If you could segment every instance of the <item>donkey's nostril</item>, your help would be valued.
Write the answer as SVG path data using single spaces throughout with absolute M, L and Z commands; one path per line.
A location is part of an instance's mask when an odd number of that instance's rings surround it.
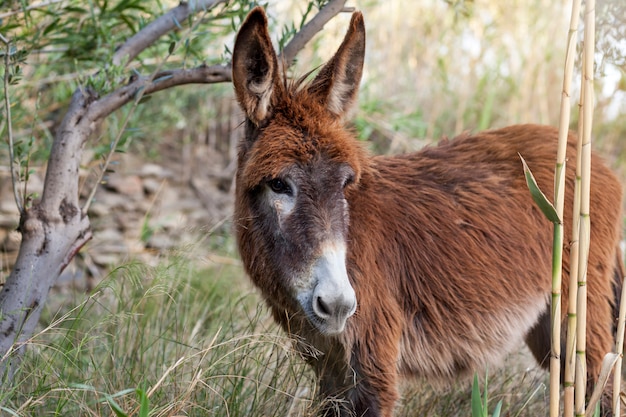
M 322 298 L 323 297 L 319 296 L 315 298 L 314 309 L 316 313 L 319 317 L 324 318 L 330 317 L 332 313 L 330 308 Z

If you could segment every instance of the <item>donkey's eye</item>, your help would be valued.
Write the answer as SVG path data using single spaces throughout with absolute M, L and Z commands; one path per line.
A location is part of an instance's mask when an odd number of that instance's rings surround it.
M 354 175 L 348 175 L 350 176 L 346 177 L 343 183 L 343 188 L 344 188 L 353 183 L 354 183 Z
M 291 187 L 284 181 L 278 178 L 275 178 L 268 181 L 268 184 L 272 191 L 278 194 L 282 194 L 291 195 L 293 194 L 292 191 Z

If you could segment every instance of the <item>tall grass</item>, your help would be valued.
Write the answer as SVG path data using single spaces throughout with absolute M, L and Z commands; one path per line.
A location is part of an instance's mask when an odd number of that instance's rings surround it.
M 230 266 L 196 271 L 185 259 L 175 257 L 155 267 L 134 263 L 117 268 L 87 297 L 75 308 L 65 311 L 63 306 L 55 312 L 49 311 L 44 328 L 33 337 L 14 384 L 0 393 L 1 414 L 27 416 L 43 415 L 76 416 L 138 415 L 142 392 L 147 397 L 151 416 L 185 415 L 190 416 L 269 416 L 306 415 L 304 410 L 310 407 L 313 390 L 312 375 L 292 349 L 290 341 L 269 322 L 269 316 L 255 295 L 242 288 L 241 269 Z
M 3 386 L 0 392 L 0 416 L 270 416 L 311 417 L 321 405 L 315 398 L 315 382 L 313 373 L 293 349 L 291 341 L 274 324 L 271 316 L 236 262 L 208 267 L 189 255 L 198 251 L 186 249 L 163 260 L 155 266 L 134 262 L 117 268 L 89 295 L 75 295 L 83 299 L 69 301 L 66 293 L 53 298 L 42 319 L 42 328 L 32 339 L 13 384 Z M 547 416 L 547 374 L 539 369 L 527 352 L 511 355 L 504 368 L 490 374 L 489 387 L 490 402 L 503 401 L 504 415 L 534 417 Z M 397 411 L 398 416 L 471 416 L 471 381 L 461 381 L 449 389 L 435 390 L 425 381 L 408 381 Z

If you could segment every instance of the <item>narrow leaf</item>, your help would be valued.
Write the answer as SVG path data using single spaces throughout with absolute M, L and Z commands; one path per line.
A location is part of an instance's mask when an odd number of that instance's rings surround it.
M 139 417 L 149 417 L 149 399 L 145 391 L 141 389 L 136 390 L 138 397 L 139 395 L 140 403 Z
M 128 417 L 128 416 L 124 411 L 119 404 L 118 405 L 111 395 L 106 395 L 106 400 L 109 405 L 117 417 Z
M 496 405 L 496 406 L 492 415 L 492 417 L 500 417 L 502 405 L 502 400 L 500 400 Z
M 586 415 L 590 416 L 595 408 L 596 405 L 600 399 L 604 390 L 607 384 L 612 371 L 619 357 L 618 353 L 609 352 L 604 356 L 600 373 L 596 385 L 588 403 L 587 411 Z
M 96 390 L 93 386 L 81 383 L 69 383 L 68 385 L 70 388 L 74 388 L 79 390 L 90 391 L 96 391 Z
M 523 164 L 524 172 L 528 188 L 533 199 L 542 212 L 551 222 L 560 224 L 562 223 L 557 213 L 555 208 L 538 186 L 534 177 L 530 169 L 522 156 L 518 154 Z
M 19 414 L 13 410 L 2 406 L 0 406 L 0 411 L 3 411 L 8 413 L 13 416 L 18 417 L 20 417 L 20 414 Z M 2 23 L 0 20 L 0 24 Z
M 472 417 L 485 417 L 482 404 L 481 394 L 480 394 L 478 378 L 477 374 L 475 372 L 472 387 L 471 403 L 472 411 Z

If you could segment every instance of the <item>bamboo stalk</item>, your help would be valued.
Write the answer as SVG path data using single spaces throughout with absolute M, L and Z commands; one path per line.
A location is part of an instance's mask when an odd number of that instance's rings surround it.
M 579 226 L 580 236 L 580 246 L 578 267 L 577 332 L 577 347 L 575 403 L 576 416 L 585 416 L 585 401 L 587 376 L 586 367 L 586 342 L 587 266 L 589 248 L 590 226 L 590 179 L 591 157 L 591 134 L 594 98 L 593 83 L 594 76 L 593 72 L 595 37 L 595 0 L 587 0 L 585 4 L 585 21 L 582 85 L 583 108 L 582 113 L 582 130 L 579 135 L 581 159 L 580 220 Z
M 568 34 L 567 45 L 561 101 L 557 158 L 555 174 L 555 203 L 558 216 L 563 220 L 567 143 L 569 129 L 571 105 L 571 88 L 575 55 L 576 36 L 579 23 L 579 19 L 581 0 L 573 0 Z M 576 323 L 576 275 L 570 271 L 568 302 L 568 315 L 566 349 L 565 355 L 566 361 L 564 376 L 564 417 L 574 417 L 574 379 L 575 375 L 574 358 Z M 560 358 L 563 353 L 560 350 L 560 339 L 561 335 L 560 322 L 560 298 L 558 315 L 554 313 L 552 320 L 552 351 L 550 367 L 550 416 L 555 417 L 559 416 Z M 555 224 L 555 236 L 553 253 L 560 253 L 558 267 L 559 281 L 561 280 L 562 270 L 562 256 L 563 224 Z M 555 261 L 554 256 L 553 261 L 553 300 L 555 291 L 554 285 Z M 561 243 L 557 246 L 557 234 Z M 559 282 L 559 294 L 561 282 Z
M 570 321 L 573 322 L 572 330 L 574 343 L 571 348 L 573 351 L 572 366 L 576 366 L 577 357 L 575 351 L 577 347 L 576 337 L 577 329 L 577 319 L 578 285 L 580 242 L 580 207 L 582 151 L 581 150 L 582 145 L 581 141 L 583 125 L 582 111 L 584 100 L 584 92 L 582 89 L 582 79 L 581 82 L 581 91 L 579 99 L 578 109 L 580 115 L 577 128 L 578 134 L 576 157 L 576 166 L 573 203 L 572 216 L 572 242 L 570 248 L 570 287 L 572 292 L 569 298 L 574 300 L 573 314 Z M 574 379 L 574 385 L 577 380 Z
M 613 393 L 613 416 L 620 416 L 620 397 L 622 374 L 623 346 L 626 318 L 626 282 L 622 282 L 622 290 L 620 300 L 619 316 L 616 337 L 616 345 L 615 350 L 617 354 L 617 359 L 614 370 Z
M 560 340 L 561 336 L 561 304 L 562 264 L 563 226 L 562 222 L 554 222 L 553 247 L 552 274 L 552 282 L 551 335 L 550 378 L 550 417 L 558 417 L 560 405 L 560 368 L 561 346 Z M 559 191 L 555 189 L 555 200 L 561 199 L 561 214 L 558 218 L 562 218 L 563 204 L 563 195 L 559 195 Z M 560 166 L 557 162 L 557 176 L 563 177 L 564 161 Z
M 580 141 L 578 141 L 576 163 L 576 174 L 575 176 L 572 219 L 572 226 L 570 250 L 570 269 L 568 303 L 568 329 L 566 349 L 566 354 L 565 377 L 564 382 L 565 392 L 564 394 L 565 410 L 571 414 L 564 414 L 565 417 L 571 417 L 574 413 L 574 402 L 576 353 L 577 343 L 577 313 L 578 291 L 578 282 L 580 239 L 579 227 L 580 219 L 580 205 L 581 179 L 580 175 L 581 167 L 581 154 Z M 579 125 L 582 123 L 582 118 L 580 118 Z

